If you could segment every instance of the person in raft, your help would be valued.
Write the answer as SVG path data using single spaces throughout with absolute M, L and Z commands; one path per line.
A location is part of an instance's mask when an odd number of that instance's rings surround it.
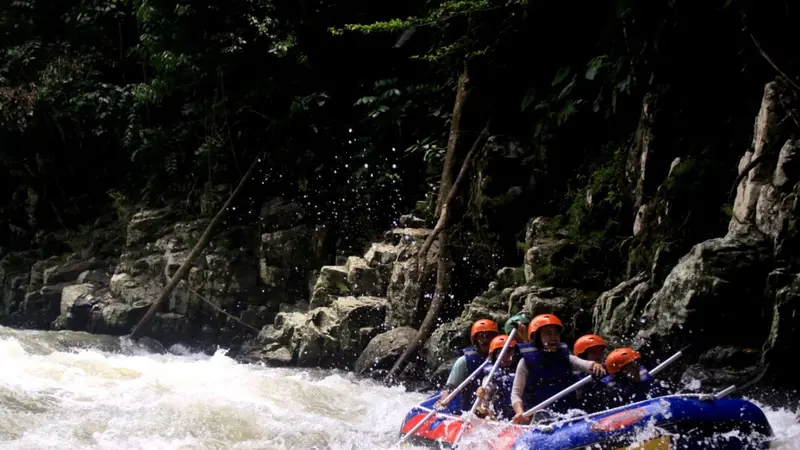
M 602 364 L 605 358 L 605 352 L 608 347 L 608 345 L 602 337 L 594 334 L 587 334 L 576 340 L 573 347 L 574 351 L 574 355 L 582 359 L 595 362 Z
M 436 408 L 440 409 L 448 406 L 443 401 L 451 391 L 457 387 L 480 367 L 489 354 L 489 346 L 493 338 L 499 334 L 497 323 L 488 319 L 482 319 L 473 323 L 470 333 L 471 346 L 462 350 L 462 355 L 455 361 L 445 386 L 445 390 L 441 393 L 439 402 L 437 401 Z M 472 382 L 461 391 L 461 410 L 470 410 L 476 398 L 476 391 L 479 385 L 479 377 L 475 377 Z
M 517 329 L 514 340 L 518 342 L 528 342 L 528 334 L 527 330 L 530 319 L 525 313 L 521 312 L 511 317 L 505 322 L 504 330 L 507 335 L 510 335 L 513 329 Z
M 611 408 L 645 400 L 652 396 L 657 396 L 661 394 L 660 390 L 653 381 L 652 377 L 649 372 L 640 362 L 641 354 L 630 348 L 619 348 L 609 353 L 606 359 L 606 365 L 609 375 L 601 379 L 601 384 L 604 388 L 603 403 L 606 408 Z
M 519 358 L 519 353 L 516 348 L 516 339 L 512 339 L 507 350 L 489 383 L 483 388 L 483 382 L 488 376 L 491 371 L 492 367 L 488 366 L 484 368 L 484 373 L 481 379 L 481 386 L 476 389 L 477 397 L 481 399 L 477 411 L 480 416 L 496 420 L 510 420 L 516 415 L 511 405 L 511 394 L 515 373 L 515 364 Z M 489 349 L 492 360 L 492 365 L 495 364 L 503 347 L 508 340 L 509 335 L 499 335 L 491 341 Z
M 520 348 L 522 358 L 519 362 L 516 371 L 511 396 L 511 403 L 516 415 L 513 419 L 515 423 L 529 423 L 530 417 L 524 417 L 524 405 L 531 407 L 562 391 L 575 381 L 574 371 L 602 376 L 607 373 L 600 363 L 584 360 L 570 354 L 568 346 L 559 340 L 564 324 L 553 314 L 542 314 L 533 318 L 529 326 L 529 333 L 530 344 Z M 568 404 L 563 399 L 550 406 L 556 411 L 564 409 Z
M 598 363 L 603 364 L 608 346 L 607 342 L 600 336 L 593 334 L 587 334 L 576 340 L 573 347 L 574 355 L 581 359 Z M 596 382 L 587 387 L 576 391 L 576 395 L 578 399 L 578 407 L 585 411 L 591 412 L 598 411 L 604 407 L 603 402 L 603 387 L 598 385 L 600 383 Z

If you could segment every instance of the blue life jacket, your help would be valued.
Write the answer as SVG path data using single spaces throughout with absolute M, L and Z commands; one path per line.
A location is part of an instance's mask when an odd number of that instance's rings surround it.
M 493 397 L 492 407 L 497 419 L 510 420 L 516 415 L 511 405 L 511 394 L 515 376 L 516 364 L 507 367 L 499 366 L 495 372 L 490 384 L 493 388 Z M 484 379 L 491 371 L 491 367 L 487 366 L 484 370 L 480 380 Z
M 606 409 L 605 402 L 606 388 L 602 380 L 595 379 L 581 390 L 581 394 L 578 400 L 577 407 L 589 413 L 600 411 Z M 575 373 L 576 377 L 581 378 L 585 376 L 583 373 Z
M 570 354 L 568 346 L 564 342 L 558 344 L 558 349 L 553 353 L 541 351 L 531 343 L 518 344 L 518 347 L 527 367 L 528 375 L 523 401 L 527 408 L 535 406 L 567 388 L 577 380 L 573 373 L 569 358 Z M 573 394 L 560 400 L 548 408 L 558 411 L 564 411 L 575 399 Z
M 613 407 L 641 401 L 648 399 L 650 393 L 653 386 L 653 379 L 649 372 L 645 367 L 641 366 L 639 373 L 639 382 L 634 382 L 624 378 L 618 379 L 611 375 L 608 375 L 601 380 L 601 384 L 605 387 L 606 407 Z
M 469 411 L 477 398 L 476 393 L 477 389 L 480 385 L 481 377 L 477 375 L 461 392 L 461 409 L 464 411 Z M 485 359 L 480 356 L 475 347 L 469 347 L 461 350 L 466 361 L 467 369 L 467 376 L 468 376 L 475 372 L 481 365 Z

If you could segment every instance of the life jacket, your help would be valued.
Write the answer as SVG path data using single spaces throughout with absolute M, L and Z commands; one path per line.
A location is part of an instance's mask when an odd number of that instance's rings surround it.
M 493 391 L 492 408 L 497 419 L 510 420 L 516 415 L 511 405 L 511 396 L 515 375 L 516 363 L 508 367 L 499 366 L 495 372 L 493 377 L 490 383 L 493 387 Z M 491 367 L 487 366 L 484 370 L 481 379 L 485 379 L 491 371 Z
M 648 399 L 650 393 L 653 386 L 653 379 L 649 372 L 645 367 L 641 366 L 639 373 L 639 382 L 633 382 L 625 378 L 618 379 L 611 375 L 604 377 L 601 382 L 605 389 L 605 401 L 609 407 L 642 401 Z M 608 404 L 614 404 L 614 406 Z
M 462 411 L 469 411 L 477 398 L 476 393 L 477 389 L 480 385 L 481 377 L 477 375 L 461 392 L 461 407 Z M 467 377 L 473 373 L 480 367 L 484 360 L 478 353 L 476 347 L 469 347 L 461 350 L 466 361 L 467 369 Z
M 600 379 L 594 379 L 587 385 L 580 390 L 580 395 L 577 402 L 578 408 L 589 413 L 600 411 L 606 409 L 605 402 L 605 386 Z M 586 376 L 583 373 L 575 372 L 574 374 L 576 378 L 581 378 Z
M 567 388 L 576 381 L 569 359 L 570 354 L 568 346 L 562 342 L 554 353 L 548 353 L 542 352 L 531 343 L 526 343 L 517 345 L 526 365 L 528 373 L 523 401 L 526 407 L 532 407 L 544 401 Z M 574 395 L 570 395 L 548 407 L 557 411 L 563 411 L 575 401 Z

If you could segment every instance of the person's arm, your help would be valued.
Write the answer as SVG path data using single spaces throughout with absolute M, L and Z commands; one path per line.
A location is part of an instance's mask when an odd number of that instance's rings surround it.
M 513 418 L 513 422 L 519 424 L 529 423 L 531 419 L 524 416 L 523 396 L 525 391 L 528 374 L 528 369 L 524 359 L 519 361 L 515 375 L 511 396 L 512 407 L 515 412 L 515 417 Z
M 573 370 L 582 372 L 588 374 L 593 374 L 597 376 L 602 376 L 606 374 L 605 370 L 601 364 L 595 362 L 582 359 L 574 355 L 570 355 L 569 358 L 570 364 Z
M 476 394 L 479 400 L 478 407 L 477 409 L 485 414 L 489 414 L 492 409 L 491 406 L 494 401 L 495 387 L 495 383 L 490 380 L 488 384 L 484 382 L 488 379 L 488 375 L 482 379 L 480 385 L 477 389 Z
M 438 403 L 443 406 L 447 404 L 443 402 L 450 392 L 460 385 L 468 377 L 467 370 L 467 364 L 465 356 L 461 356 L 454 363 L 444 389 L 441 393 Z
M 524 412 L 523 407 L 523 395 L 525 390 L 528 374 L 528 369 L 523 358 L 518 364 L 515 373 L 514 381 L 512 386 L 511 399 L 512 407 L 517 414 Z

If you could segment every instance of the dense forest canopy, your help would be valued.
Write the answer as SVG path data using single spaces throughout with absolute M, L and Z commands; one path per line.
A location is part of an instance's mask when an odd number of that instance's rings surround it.
M 686 217 L 686 223 L 670 226 L 670 239 L 689 242 L 721 231 L 729 219 L 717 205 L 726 203 L 739 155 L 747 148 L 763 85 L 781 72 L 791 81 L 800 69 L 791 33 L 797 13 L 788 1 L 757 2 L 753 0 L 561 2 L 475 0 L 375 2 L 233 0 L 219 3 L 159 0 L 67 0 L 56 2 L 16 0 L 0 5 L 0 31 L 3 41 L 0 81 L 0 247 L 64 250 L 46 237 L 51 233 L 79 234 L 91 229 L 97 218 L 115 212 L 122 224 L 134 206 L 172 204 L 192 214 L 212 214 L 255 157 L 263 161 L 230 220 L 253 220 L 265 199 L 278 195 L 303 201 L 316 212 L 315 220 L 336 224 L 341 251 L 355 248 L 410 210 L 432 221 L 452 128 L 467 140 L 453 155 L 456 171 L 471 142 L 488 122 L 493 145 L 478 157 L 455 214 L 454 261 L 469 260 L 479 276 L 521 260 L 519 232 L 532 215 L 560 216 L 563 229 L 577 240 L 560 267 L 549 267 L 541 275 L 559 283 L 576 279 L 598 291 L 619 280 L 630 264 L 648 265 L 657 231 L 631 241 L 635 207 L 624 172 L 625 150 L 633 143 L 643 104 L 652 99 L 659 143 L 655 158 L 681 158 L 669 196 Z M 466 82 L 469 96 L 455 128 L 452 124 L 458 85 Z M 626 249 L 643 249 L 628 262 Z M 652 186 L 644 186 L 645 196 L 657 195 Z M 598 199 L 586 207 L 587 192 Z

